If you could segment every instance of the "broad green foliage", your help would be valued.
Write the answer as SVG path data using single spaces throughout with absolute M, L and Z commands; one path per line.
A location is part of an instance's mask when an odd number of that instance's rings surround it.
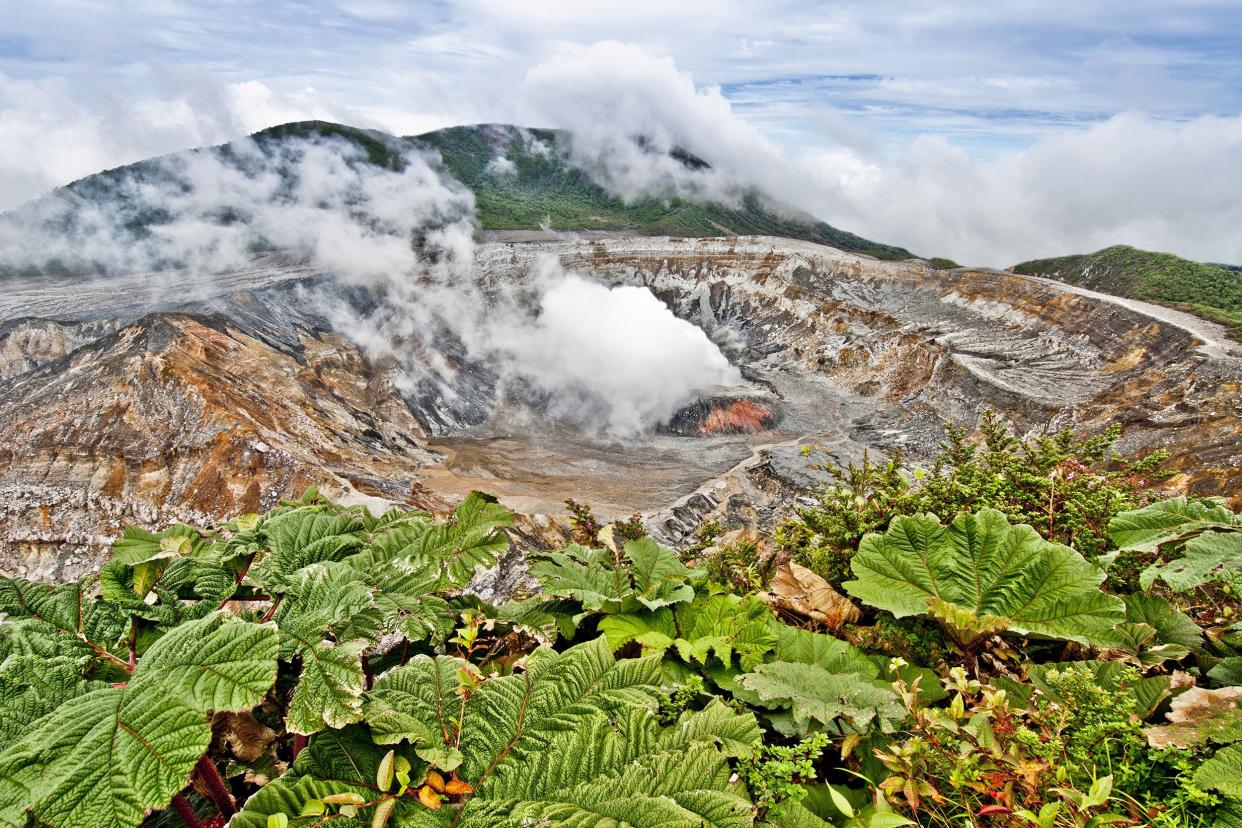
M 1146 490 L 1162 476 L 1157 469 L 1167 456 L 1160 452 L 1144 457 L 1122 458 L 1113 449 L 1121 433 L 1118 427 L 1085 439 L 1068 430 L 1035 437 L 1019 437 L 999 415 L 985 410 L 976 439 L 968 429 L 946 424 L 946 438 L 929 469 L 906 470 L 900 453 L 879 464 L 865 457 L 861 465 L 823 467 L 835 482 L 818 492 L 818 504 L 800 508 L 776 529 L 778 546 L 835 584 L 850 577 L 849 562 L 866 533 L 885 531 L 896 516 L 932 513 L 950 521 L 958 515 L 986 508 L 1002 511 L 1012 523 L 1029 524 L 1047 540 L 1072 546 L 1087 558 L 1095 558 L 1109 549 L 1108 521 L 1120 512 L 1140 505 L 1150 498 Z
M 874 661 L 846 643 L 830 636 L 786 626 L 772 620 L 770 628 L 776 643 L 769 663 L 760 664 L 738 678 L 731 686 L 736 697 L 754 706 L 775 730 L 787 736 L 801 736 L 827 728 L 834 732 L 865 732 L 869 726 L 888 730 L 905 715 L 889 681 L 879 679 L 880 670 Z
M 180 626 L 150 647 L 125 687 L 97 687 L 63 704 L 28 727 L 25 734 L 0 752 L 0 822 L 19 823 L 23 812 L 32 808 L 40 821 L 55 826 L 135 826 L 149 809 L 162 807 L 187 783 L 191 771 L 208 746 L 212 732 L 204 715 L 209 711 L 241 711 L 257 705 L 276 678 L 277 635 L 274 626 L 253 624 L 215 614 Z
M 899 617 L 925 614 L 934 617 L 961 646 L 970 650 L 983 636 L 1000 631 L 1038 635 L 1087 643 L 1100 642 L 1124 615 L 1124 603 L 1098 589 L 1105 576 L 1071 548 L 1046 541 L 1027 525 L 1010 526 L 1003 514 L 989 508 L 972 515 L 961 515 L 946 527 L 933 515 L 895 518 L 886 534 L 866 536 L 851 564 L 856 578 L 844 585 L 850 595 Z
M 729 593 L 704 592 L 688 603 L 652 611 L 607 616 L 599 622 L 599 629 L 612 647 L 618 648 L 632 641 L 642 644 L 645 652 L 662 652 L 671 648 L 683 662 L 705 665 L 713 663 L 726 669 L 735 665 L 743 671 L 751 669 L 765 659 L 775 642 L 770 626 L 771 612 L 763 602 L 751 596 L 742 597 Z
M 835 731 L 864 730 L 875 721 L 890 731 L 894 722 L 903 718 L 904 712 L 891 689 L 879 683 L 869 681 L 855 673 L 833 673 L 815 664 L 778 661 L 759 665 L 753 671 L 740 677 L 737 684 L 759 699 L 761 706 L 788 707 L 791 712 L 792 727 L 778 719 L 773 725 L 790 735 L 801 735 L 827 727 Z
M 1113 542 L 1119 549 L 1151 552 L 1166 544 L 1177 545 L 1206 531 L 1217 530 L 1225 531 L 1239 527 L 1239 520 L 1221 500 L 1178 497 L 1152 504 L 1142 509 L 1119 513 L 1109 524 L 1109 533 Z
M 686 583 L 689 573 L 674 552 L 646 538 L 625 543 L 622 556 L 609 549 L 588 549 L 574 544 L 562 551 L 541 554 L 531 568 L 531 574 L 538 579 L 547 595 L 573 599 L 581 603 L 585 612 L 627 613 L 644 608 L 652 610 L 691 600 L 694 596 L 694 588 Z
M 659 659 L 615 660 L 602 639 L 558 653 L 543 648 L 531 654 L 523 674 L 483 679 L 468 662 L 455 658 L 422 656 L 382 677 L 365 697 L 365 712 L 373 740 L 381 745 L 391 744 L 414 761 L 469 782 L 473 792 L 456 815 L 438 815 L 406 800 L 397 805 L 397 824 L 479 826 L 610 824 L 611 819 L 635 826 L 750 826 L 750 807 L 740 786 L 729 781 L 728 757 L 746 755 L 760 734 L 752 716 L 739 715 L 719 703 L 684 715 L 670 728 L 660 728 L 652 714 L 659 687 Z M 314 737 L 306 760 L 300 758 L 289 778 L 276 781 L 251 800 L 237 824 L 263 826 L 271 813 L 299 814 L 307 802 L 334 791 L 357 791 L 369 800 L 375 798 L 374 773 L 383 748 L 329 733 Z
M 959 516 L 948 527 L 929 515 L 897 516 L 885 535 L 869 535 L 854 560 L 850 594 L 898 616 L 930 616 L 953 636 L 953 651 L 932 623 L 880 617 L 872 628 L 844 628 L 851 641 L 888 652 L 881 626 L 936 639 L 933 651 L 963 666 L 910 664 L 796 624 L 809 623 L 749 592 L 755 581 L 713 582 L 713 569 L 644 538 L 618 545 L 624 524 L 599 531 L 600 550 L 576 546 L 531 557 L 545 594 L 495 607 L 463 591 L 477 572 L 506 552 L 510 514 L 487 496 L 472 494 L 446 519 L 396 508 L 382 515 L 330 503 L 313 490 L 262 515 L 244 515 L 215 527 L 130 530 L 99 575 L 58 587 L 0 578 L 0 825 L 44 824 L 53 828 L 161 828 L 213 809 L 241 828 L 529 828 L 548 826 L 883 828 L 1003 824 L 1010 818 L 1049 828 L 1085 828 L 1116 816 L 1163 828 L 1242 828 L 1242 802 L 1230 788 L 1237 716 L 1231 699 L 1238 669 L 1237 627 L 1209 633 L 1157 594 L 1112 596 L 1100 591 L 1103 568 L 990 510 Z M 1237 534 L 1218 526 L 1192 534 L 1183 526 L 1153 548 L 1185 551 L 1199 540 Z M 1006 631 L 1029 637 L 988 642 L 989 633 Z M 1098 652 L 1100 661 L 1044 663 Z
M 1187 591 L 1217 581 L 1234 588 L 1242 587 L 1242 518 L 1230 511 L 1222 500 L 1178 497 L 1151 505 L 1143 509 L 1119 514 L 1109 525 L 1110 536 L 1120 549 L 1144 553 L 1159 553 L 1159 557 L 1141 573 L 1140 583 L 1145 590 L 1161 579 L 1175 592 Z

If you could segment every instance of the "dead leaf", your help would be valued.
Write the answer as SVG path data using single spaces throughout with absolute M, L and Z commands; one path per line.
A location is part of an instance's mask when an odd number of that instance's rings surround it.
M 1238 707 L 1242 699 L 1242 685 L 1213 690 L 1199 687 L 1192 688 L 1174 698 L 1167 716 L 1170 724 L 1150 726 L 1144 730 L 1149 746 L 1156 748 L 1176 747 L 1184 749 L 1203 744 L 1210 740 L 1230 739 L 1242 736 L 1242 710 Z
M 244 763 L 255 762 L 268 751 L 276 737 L 276 732 L 261 723 L 248 712 L 236 713 L 227 712 L 216 714 L 212 721 L 213 733 L 213 751 L 227 749 L 240 761 Z
M 777 567 L 770 584 L 769 592 L 759 594 L 770 605 L 815 620 L 837 633 L 845 624 L 856 622 L 860 616 L 860 611 L 853 603 L 839 593 L 824 579 L 812 571 L 796 563 L 788 562 Z

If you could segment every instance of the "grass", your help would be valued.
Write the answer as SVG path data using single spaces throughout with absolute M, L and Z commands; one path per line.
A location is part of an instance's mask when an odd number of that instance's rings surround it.
M 1187 260 L 1172 254 L 1150 252 L 1119 244 L 1094 253 L 1028 261 L 1011 269 L 1020 274 L 1043 276 L 1106 293 L 1178 307 L 1228 327 L 1235 337 L 1242 335 L 1242 274 L 1224 267 Z

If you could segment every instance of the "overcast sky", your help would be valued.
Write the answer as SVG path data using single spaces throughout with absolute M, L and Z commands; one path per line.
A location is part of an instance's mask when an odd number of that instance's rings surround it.
M 190 146 L 219 142 L 280 122 L 316 117 L 407 134 L 478 121 L 625 130 L 663 125 L 672 139 L 838 226 L 927 254 L 992 266 L 1123 242 L 1209 260 L 1242 261 L 1242 2 L 1208 2 L 893 2 L 704 2 L 700 0 L 396 2 L 392 0 L 249 0 L 96 2 L 92 0 L 0 0 L 0 210 L 91 172 Z

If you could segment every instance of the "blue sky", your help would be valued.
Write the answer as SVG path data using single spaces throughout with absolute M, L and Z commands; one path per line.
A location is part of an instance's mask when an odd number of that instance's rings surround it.
M 278 122 L 316 116 L 406 133 L 483 120 L 574 127 L 574 111 L 531 92 L 531 75 L 568 52 L 580 56 L 583 78 L 619 77 L 650 60 L 672 67 L 669 84 L 689 81 L 702 99 L 714 94 L 729 107 L 727 119 L 684 128 L 701 143 L 708 128 L 768 142 L 774 159 L 809 170 L 828 195 L 790 198 L 835 223 L 894 242 L 992 263 L 1119 239 L 1201 257 L 1242 259 L 1242 244 L 1216 216 L 1185 217 L 1195 203 L 1229 204 L 1221 183 L 1236 185 L 1242 174 L 1237 121 L 1242 111 L 1242 2 L 1135 2 L 845 3 L 630 0 L 623 2 L 396 2 L 392 0 L 95 2 L 91 0 L 0 0 L 0 210 L 92 171 L 192 145 L 217 142 Z M 1167 192 L 1136 199 L 1122 170 L 1082 180 L 1120 157 L 1161 168 L 1155 178 Z M 1073 195 L 1084 186 L 1113 188 L 1102 195 L 1137 205 L 1133 214 L 1100 208 L 1100 198 Z M 591 93 L 569 79 L 542 88 L 568 101 Z M 1009 187 L 1044 187 L 1051 176 L 1059 189 L 1011 200 Z M 598 41 L 618 41 L 631 51 L 583 57 Z M 1000 198 L 1014 218 L 1004 225 L 988 215 Z M 1085 171 L 1063 181 L 1040 163 Z M 664 95 L 654 78 L 664 71 L 652 63 L 646 95 Z

